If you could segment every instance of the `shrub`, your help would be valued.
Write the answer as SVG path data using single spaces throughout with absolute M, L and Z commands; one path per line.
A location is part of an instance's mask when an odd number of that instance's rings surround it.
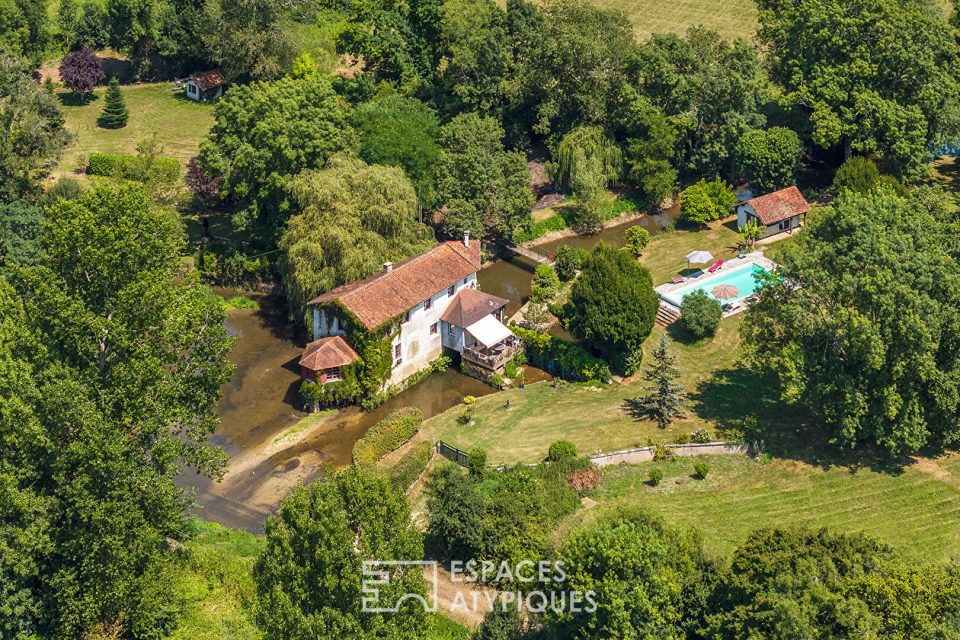
M 514 233 L 514 242 L 519 243 L 527 242 L 531 240 L 539 238 L 549 233 L 567 228 L 568 224 L 567 220 L 563 215 L 557 214 L 536 222 L 530 225 L 529 230 L 521 230 Z
M 666 445 L 662 444 L 655 445 L 653 460 L 656 461 L 661 461 L 665 460 L 671 456 L 671 451 Z
M 180 173 L 180 163 L 174 158 L 153 158 L 148 162 L 143 158 L 131 154 L 109 153 L 95 153 L 90 156 L 87 169 L 89 174 L 144 182 L 151 181 L 164 184 L 172 184 L 178 180 Z
M 242 295 L 238 295 L 226 300 L 225 303 L 228 309 L 259 309 L 259 303 L 255 300 Z
M 418 408 L 406 407 L 390 414 L 376 424 L 353 446 L 353 463 L 359 466 L 376 464 L 381 458 L 400 447 L 416 434 L 423 421 L 423 414 Z
M 420 442 L 411 447 L 389 472 L 389 477 L 393 485 L 405 491 L 413 484 L 428 467 L 433 453 L 433 445 L 429 442 Z
M 194 156 L 189 160 L 184 178 L 185 185 L 200 199 L 213 199 L 219 196 L 222 181 L 222 177 L 209 175 L 204 168 L 200 165 L 198 156 Z
M 690 441 L 694 443 L 704 444 L 712 441 L 711 436 L 708 431 L 702 428 L 700 428 L 690 433 Z
M 485 450 L 480 448 L 472 448 L 468 454 L 468 468 L 471 475 L 478 476 L 483 476 L 486 472 L 487 458 L 487 454 Z
M 694 337 L 701 338 L 715 334 L 722 319 L 723 312 L 721 304 L 715 299 L 710 296 L 701 288 L 685 296 L 682 301 L 681 306 L 682 317 L 687 328 Z
M 579 493 L 591 490 L 599 484 L 600 477 L 595 466 L 591 465 L 588 468 L 568 474 L 567 479 L 573 489 Z
M 653 468 L 649 471 L 648 478 L 651 485 L 656 486 L 663 480 L 664 474 L 662 470 L 658 468 Z
M 641 253 L 649 243 L 650 239 L 650 234 L 648 230 L 639 225 L 634 225 L 625 230 L 626 249 L 632 253 L 636 257 L 640 257 Z
M 566 440 L 560 440 L 550 444 L 548 452 L 548 459 L 553 462 L 557 462 L 565 460 L 572 459 L 577 457 L 577 450 L 575 444 Z
M 860 156 L 853 156 L 844 162 L 836 172 L 833 183 L 838 193 L 848 190 L 858 193 L 866 193 L 873 189 L 879 180 L 880 173 L 875 163 L 868 158 Z
M 531 294 L 530 299 L 535 302 L 539 302 L 546 303 L 550 301 L 559 293 L 560 287 L 560 281 L 553 266 L 546 264 L 541 264 L 536 267 L 532 280 L 531 287 Z
M 719 178 L 709 183 L 702 179 L 683 191 L 680 197 L 681 218 L 686 222 L 702 225 L 714 220 L 722 218 L 729 214 L 736 202 L 736 195 L 733 189 Z
M 683 445 L 688 444 L 689 440 L 689 436 L 686 434 L 679 434 L 675 436 L 674 444 Z
M 458 416 L 457 421 L 460 424 L 465 426 L 470 424 L 473 419 L 475 411 L 475 405 L 466 405 Z
M 353 379 L 321 384 L 309 381 L 305 381 L 301 384 L 300 391 L 305 400 L 318 408 L 323 407 L 341 406 L 355 402 L 360 394 L 360 388 Z
M 516 364 L 511 360 L 505 365 L 504 372 L 505 377 L 511 379 L 515 379 L 517 374 L 518 369 Z
M 596 381 L 605 382 L 611 378 L 609 366 L 603 361 L 575 345 L 551 335 L 515 326 L 511 329 L 524 342 L 526 357 L 530 363 L 559 377 L 576 382 Z
M 504 376 L 498 373 L 494 373 L 488 377 L 488 383 L 492 386 L 498 389 L 502 388 L 504 384 Z
M 694 464 L 694 469 L 696 476 L 701 479 L 705 479 L 709 473 L 710 467 L 708 463 L 700 461 Z
M 476 397 L 471 395 L 468 395 L 463 398 L 463 404 L 467 405 L 471 405 L 475 403 L 476 401 Z
M 554 256 L 554 265 L 558 276 L 561 281 L 567 281 L 572 280 L 575 276 L 577 271 L 581 268 L 583 260 L 588 253 L 581 249 L 577 249 L 567 244 L 563 244 L 556 249 Z

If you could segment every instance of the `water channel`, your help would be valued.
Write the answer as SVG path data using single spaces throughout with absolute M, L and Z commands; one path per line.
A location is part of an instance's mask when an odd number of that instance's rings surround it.
M 369 413 L 353 407 L 331 413 L 299 434 L 291 431 L 305 416 L 299 394 L 299 358 L 307 338 L 295 322 L 290 322 L 282 297 L 262 296 L 259 310 L 233 309 L 227 321 L 228 330 L 238 338 L 231 359 L 237 370 L 222 390 L 222 398 L 217 410 L 222 422 L 211 442 L 223 448 L 230 457 L 229 469 L 218 483 L 188 472 L 179 479 L 184 486 L 196 487 L 197 513 L 203 517 L 231 527 L 260 532 L 267 516 L 297 482 L 309 482 L 327 469 L 349 464 L 354 443 L 374 424 L 394 409 L 406 406 L 418 406 L 428 418 L 460 403 L 465 395 L 481 396 L 494 392 L 491 386 L 451 369 L 431 375 Z M 514 313 L 529 294 L 533 265 L 519 259 L 501 260 L 481 270 L 478 277 L 481 290 L 509 299 L 508 314 Z M 650 216 L 608 228 L 593 236 L 560 238 L 539 245 L 537 250 L 549 255 L 564 243 L 588 250 L 601 240 L 622 247 L 625 228 L 639 223 L 654 232 L 669 223 L 673 215 Z M 543 372 L 527 368 L 527 380 L 531 382 L 548 377 Z M 227 298 L 236 292 L 218 291 Z

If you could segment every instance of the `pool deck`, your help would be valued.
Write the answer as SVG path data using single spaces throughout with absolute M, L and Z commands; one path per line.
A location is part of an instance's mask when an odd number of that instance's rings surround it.
M 680 310 L 674 305 L 665 299 L 663 295 L 695 284 L 701 285 L 723 276 L 730 271 L 751 264 L 756 264 L 769 271 L 775 270 L 779 265 L 764 256 L 762 251 L 754 251 L 741 258 L 739 257 L 724 261 L 722 268 L 713 274 L 703 270 L 692 276 L 686 277 L 682 283 L 667 283 L 653 288 L 661 300 L 661 305 L 666 305 L 673 309 Z M 734 303 L 728 310 L 724 310 L 723 317 L 728 317 L 746 310 L 748 303 L 745 299 Z

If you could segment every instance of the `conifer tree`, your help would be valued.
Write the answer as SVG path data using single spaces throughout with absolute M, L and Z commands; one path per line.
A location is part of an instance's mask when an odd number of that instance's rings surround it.
M 647 387 L 648 393 L 630 402 L 637 407 L 638 412 L 655 420 L 660 428 L 665 428 L 675 419 L 681 416 L 681 410 L 686 398 L 683 385 L 677 382 L 682 372 L 677 368 L 678 358 L 669 351 L 666 335 L 661 335 L 658 345 L 652 353 L 652 361 L 647 366 L 645 377 L 650 383 Z
M 116 77 L 112 77 L 109 82 L 108 88 L 106 92 L 105 103 L 100 119 L 101 126 L 107 128 L 121 128 L 127 125 L 128 117 L 128 110 L 124 99 L 119 87 L 119 83 Z

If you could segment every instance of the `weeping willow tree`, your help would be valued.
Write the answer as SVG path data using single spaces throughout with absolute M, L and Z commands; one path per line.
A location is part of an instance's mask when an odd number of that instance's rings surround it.
M 602 167 L 602 173 L 605 185 L 611 185 L 621 178 L 623 167 L 623 159 L 621 149 L 605 135 L 601 127 L 593 126 L 582 126 L 572 130 L 563 137 L 554 156 L 551 173 L 555 183 L 560 190 L 568 192 L 575 187 L 578 180 L 576 173 L 579 166 L 598 165 Z M 587 163 L 577 161 L 580 153 L 587 159 Z
M 302 313 L 310 299 L 339 285 L 369 276 L 381 269 L 384 262 L 396 262 L 426 250 L 436 242 L 432 230 L 418 221 L 416 192 L 402 169 L 368 164 L 356 158 L 337 155 L 323 170 L 302 172 L 294 180 L 290 188 L 301 213 L 291 218 L 280 243 L 283 253 L 281 265 L 282 280 L 292 311 Z

